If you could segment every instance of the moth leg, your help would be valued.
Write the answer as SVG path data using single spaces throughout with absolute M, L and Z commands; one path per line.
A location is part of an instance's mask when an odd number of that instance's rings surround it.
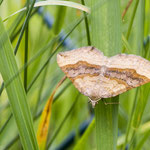
M 104 99 L 101 100 L 103 101 L 105 105 L 112 104 L 120 104 L 120 102 L 106 102 L 106 100 Z
M 95 105 L 99 103 L 97 102 L 101 99 L 95 100 L 93 100 L 88 97 L 89 99 L 90 104 L 91 103 L 93 108 L 95 108 Z

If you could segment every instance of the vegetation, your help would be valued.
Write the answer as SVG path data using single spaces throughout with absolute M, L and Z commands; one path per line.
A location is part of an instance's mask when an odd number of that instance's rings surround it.
M 112 56 L 121 53 L 136 54 L 150 60 L 150 0 L 91 0 L 65 1 L 65 2 L 53 0 L 36 2 L 35 0 L 0 0 L 0 96 L 0 150 L 16 150 L 23 149 L 27 150 L 32 149 L 37 150 L 52 149 L 63 150 L 61 149 L 88 150 L 107 150 L 114 149 L 123 150 L 127 149 L 134 150 L 149 149 L 150 135 L 150 100 L 149 95 L 150 87 L 150 83 L 124 93 L 116 97 L 104 100 L 110 102 L 119 102 L 119 104 L 105 105 L 103 101 L 99 101 L 94 110 L 89 102 L 88 104 L 88 98 L 78 92 L 69 79 L 64 78 L 64 74 L 58 66 L 56 60 L 57 52 L 64 51 L 89 45 L 94 45 L 102 51 L 108 56 Z M 15 15 L 13 13 L 18 11 Z

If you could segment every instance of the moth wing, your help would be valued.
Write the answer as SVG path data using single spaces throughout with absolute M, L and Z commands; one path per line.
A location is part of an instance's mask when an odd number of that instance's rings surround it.
M 140 75 L 144 76 L 150 79 L 150 61 L 149 61 L 145 59 L 140 56 L 138 56 L 131 54 L 130 55 L 124 54 L 120 54 L 109 58 L 109 62 L 108 65 L 111 69 L 111 67 L 114 68 L 129 69 L 135 70 L 136 73 Z
M 98 75 L 100 76 L 86 76 L 82 78 L 76 78 L 73 82 L 73 83 L 78 90 L 83 94 L 87 96 L 91 99 L 93 100 L 97 100 L 103 98 L 107 98 L 115 96 L 124 92 L 127 90 L 125 85 L 123 84 L 118 83 L 116 80 L 111 80 L 108 78 L 104 78 L 106 77 L 102 76 Z
M 139 56 L 134 55 L 120 54 L 109 58 L 103 55 L 104 54 L 95 48 L 90 46 L 88 47 L 84 47 L 77 49 L 65 52 L 62 52 L 57 55 L 57 62 L 59 66 L 67 76 L 73 83 L 78 90 L 83 94 L 91 98 L 91 99 L 95 99 L 106 98 L 115 96 L 135 87 L 137 87 L 144 84 L 148 82 L 150 82 L 150 62 Z

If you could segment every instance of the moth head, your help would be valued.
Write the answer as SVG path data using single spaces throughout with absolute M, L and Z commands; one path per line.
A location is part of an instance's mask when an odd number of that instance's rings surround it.
M 57 62 L 59 66 L 60 67 L 61 67 L 69 63 L 69 59 L 70 59 L 66 52 L 61 52 L 57 54 Z

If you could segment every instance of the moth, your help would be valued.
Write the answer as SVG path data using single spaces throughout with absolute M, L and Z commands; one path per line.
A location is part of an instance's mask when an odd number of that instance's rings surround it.
M 66 75 L 72 82 L 77 89 L 83 94 L 89 97 L 93 106 L 102 98 L 108 98 L 116 96 L 133 88 L 135 88 L 144 84 L 150 82 L 150 61 L 147 60 L 139 56 L 134 55 L 120 54 L 114 56 L 109 58 L 109 57 L 104 56 L 104 55 L 101 51 L 94 47 L 90 46 L 86 47 L 84 47 L 72 50 L 71 51 L 61 52 L 57 54 L 57 62 L 59 66 Z

